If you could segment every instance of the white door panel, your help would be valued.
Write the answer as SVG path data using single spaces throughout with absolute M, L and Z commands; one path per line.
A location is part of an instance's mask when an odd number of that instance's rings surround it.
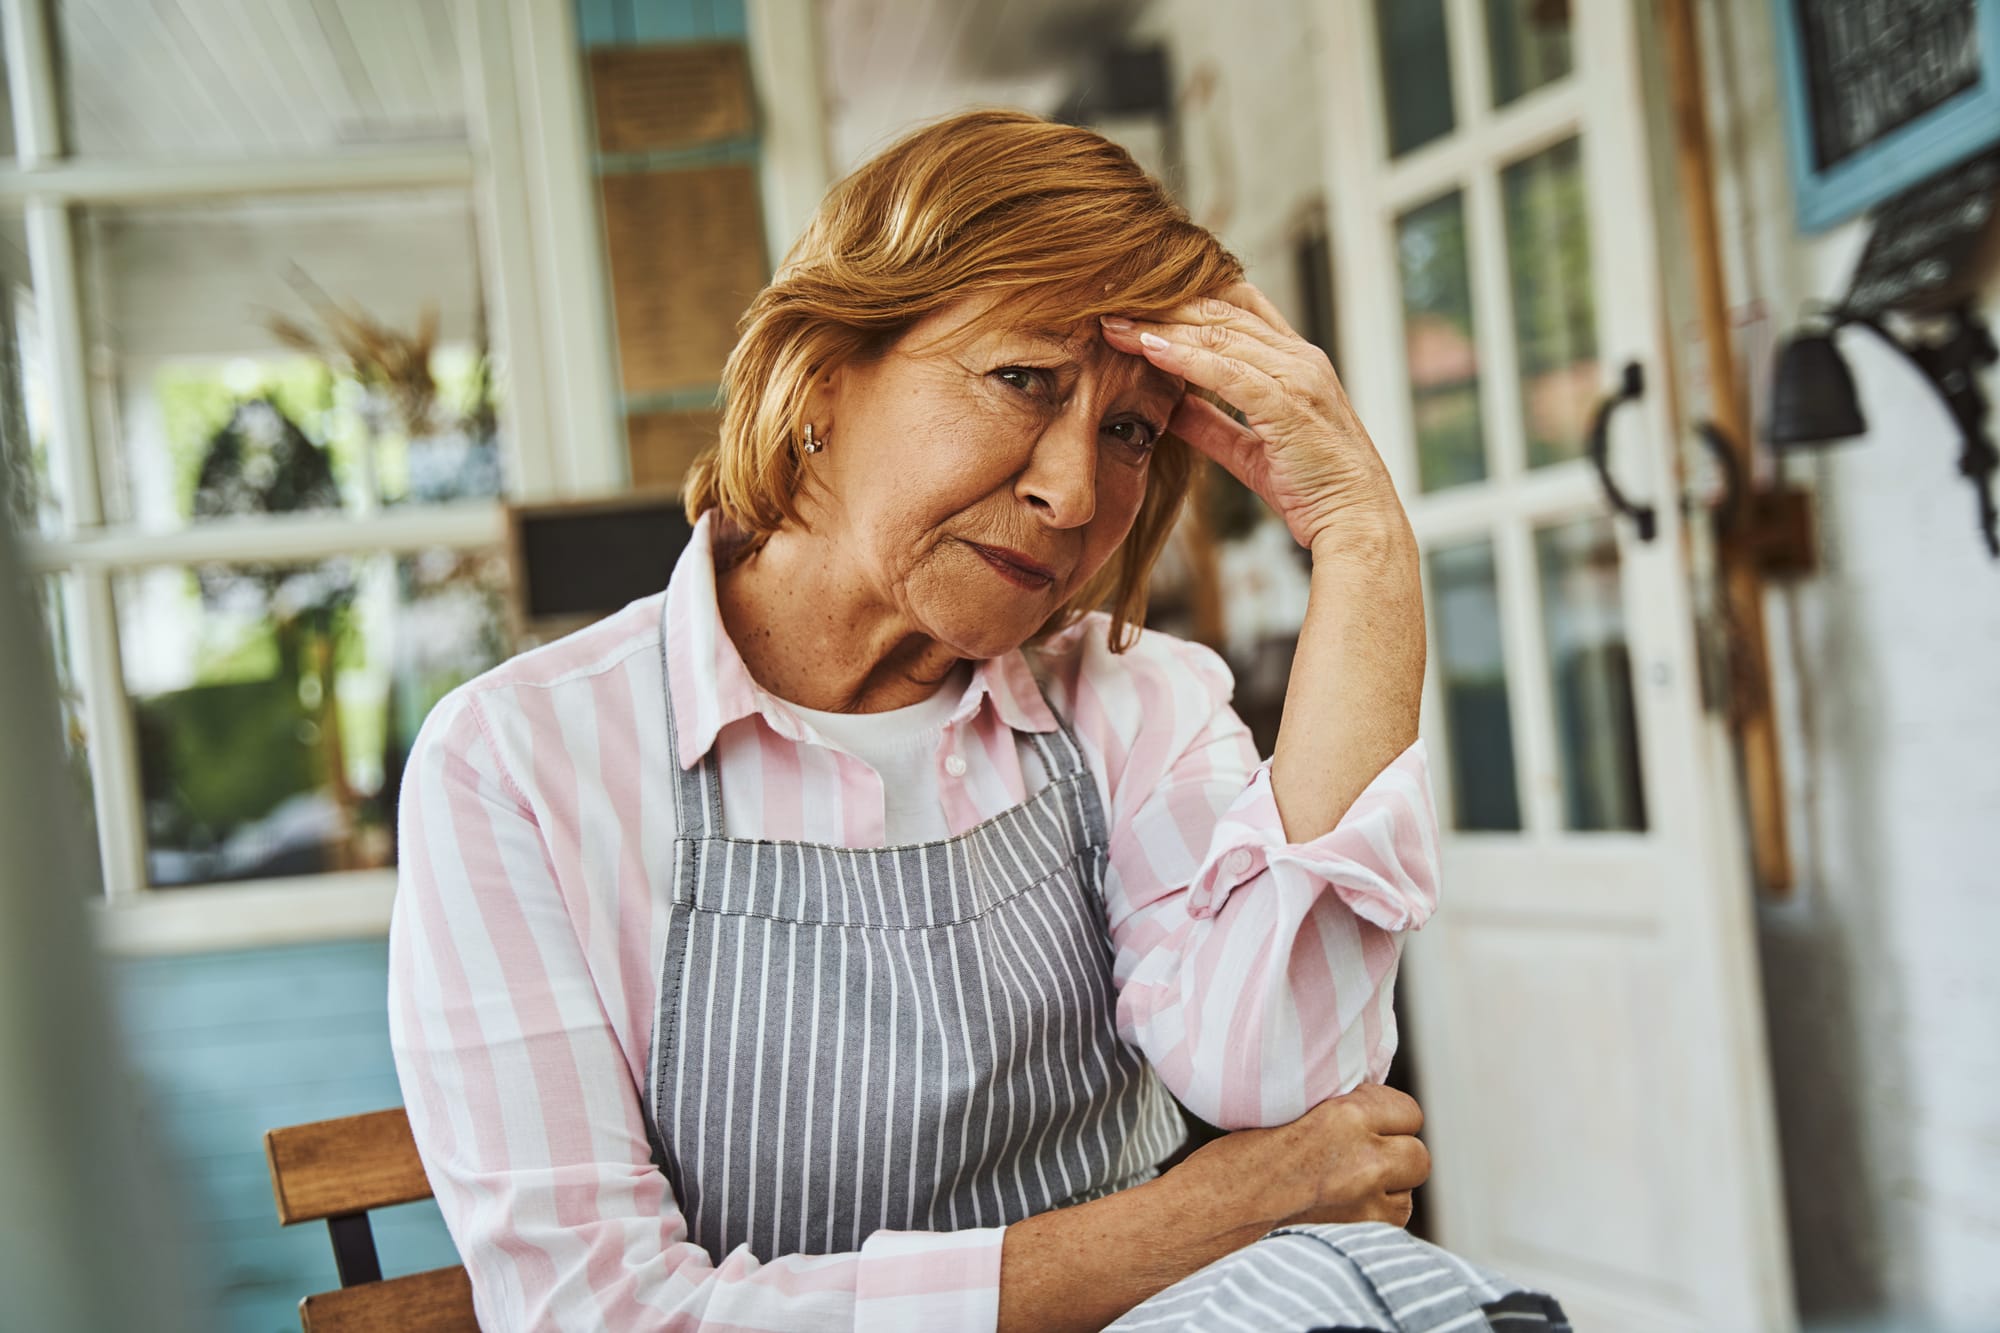
M 1793 1327 L 1754 965 L 1749 889 L 1717 785 L 1731 780 L 1700 702 L 1675 469 L 1640 85 L 1638 0 L 1320 0 L 1344 379 L 1390 464 L 1423 548 L 1432 639 L 1425 711 L 1443 815 L 1444 908 L 1411 946 L 1404 993 L 1435 1172 L 1430 1190 L 1440 1242 L 1558 1295 L 1581 1330 L 1784 1330 Z M 1597 406 L 1634 362 L 1645 391 L 1609 416 L 1608 466 L 1620 490 L 1657 510 L 1653 540 L 1612 510 L 1586 449 Z

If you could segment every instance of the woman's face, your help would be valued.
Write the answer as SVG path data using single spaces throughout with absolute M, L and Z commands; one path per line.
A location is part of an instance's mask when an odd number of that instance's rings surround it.
M 965 301 L 928 316 L 879 359 L 840 367 L 819 388 L 810 418 L 829 443 L 806 463 L 819 492 L 803 497 L 809 522 L 852 567 L 845 572 L 901 620 L 964 657 L 987 659 L 1019 646 L 1110 558 L 1130 529 L 1145 493 L 1151 453 L 1183 392 L 1182 382 L 1105 344 L 1096 325 L 1064 330 L 1007 327 L 965 333 L 985 306 Z

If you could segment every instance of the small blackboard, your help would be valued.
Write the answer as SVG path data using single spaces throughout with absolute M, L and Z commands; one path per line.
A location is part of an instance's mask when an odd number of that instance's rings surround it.
M 1980 56 L 1976 30 L 1976 0 L 1795 0 L 1804 39 L 1815 164 L 1822 170 L 1840 163 L 1980 82 Z
M 1872 233 L 1859 262 L 1844 307 L 1873 315 L 1891 311 L 1922 313 L 1955 304 L 1978 277 L 1977 269 L 2000 207 L 2000 151 L 1991 151 L 1904 192 L 1878 210 Z
M 2000 140 L 2000 0 L 1775 0 L 1789 116 L 1787 126 L 1801 223 L 1815 231 L 1890 197 Z
M 540 639 L 580 626 L 663 589 L 692 532 L 678 495 L 662 492 L 576 502 L 511 506 L 509 512 L 516 627 L 521 636 Z

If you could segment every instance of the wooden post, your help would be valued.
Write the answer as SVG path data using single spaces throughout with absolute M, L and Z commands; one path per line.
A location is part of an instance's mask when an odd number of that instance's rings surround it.
M 1754 464 L 1752 427 L 1737 378 L 1714 198 L 1713 172 L 1695 0 L 1659 0 L 1679 184 L 1689 242 L 1710 387 L 1712 416 L 1735 452 L 1747 494 L 1740 513 L 1749 514 Z M 1789 891 L 1793 879 L 1784 808 L 1782 774 L 1773 707 L 1763 607 L 1763 584 L 1751 542 L 1744 539 L 1740 531 L 1724 535 L 1718 549 L 1729 635 L 1731 716 L 1740 758 L 1755 875 L 1760 887 L 1773 892 Z

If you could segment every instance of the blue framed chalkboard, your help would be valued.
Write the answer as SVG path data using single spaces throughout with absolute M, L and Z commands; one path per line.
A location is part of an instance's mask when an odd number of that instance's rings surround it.
M 1799 224 L 1808 231 L 1825 229 L 2000 140 L 2000 0 L 1773 0 L 1787 113 L 1786 130 Z

